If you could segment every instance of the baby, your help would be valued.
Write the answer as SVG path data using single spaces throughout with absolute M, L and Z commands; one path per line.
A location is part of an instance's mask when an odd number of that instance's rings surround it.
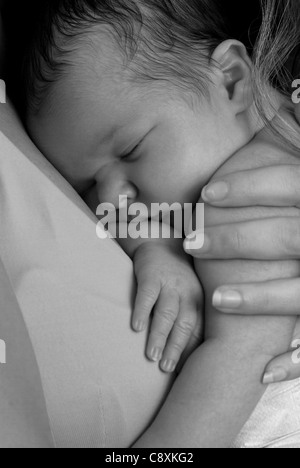
M 128 197 L 129 203 L 141 202 L 150 209 L 152 203 L 197 203 L 202 189 L 212 178 L 272 163 L 298 165 L 296 154 L 272 143 L 272 137 L 258 116 L 254 102 L 251 80 L 252 65 L 245 48 L 240 42 L 229 39 L 216 0 L 104 0 L 52 1 L 45 10 L 25 65 L 28 103 L 27 124 L 34 141 L 49 159 L 94 209 L 101 201 L 118 205 L 120 195 Z M 260 383 L 266 364 L 274 357 L 286 351 L 290 346 L 295 319 L 286 318 L 223 316 L 214 307 L 232 308 L 241 298 L 228 287 L 223 298 L 212 294 L 220 285 L 300 276 L 300 268 L 297 262 L 196 261 L 194 269 L 179 239 L 128 239 L 119 240 L 125 251 L 133 258 L 138 286 L 133 326 L 136 331 L 143 332 L 153 311 L 153 318 L 147 352 L 148 358 L 159 362 L 165 373 L 174 371 L 195 330 L 200 329 L 203 286 L 206 301 L 205 342 L 191 357 L 200 369 L 194 379 L 187 381 L 183 370 L 175 385 L 185 388 L 186 404 L 195 405 L 195 417 L 205 433 L 200 443 L 204 447 L 255 446 L 275 446 L 277 441 L 288 437 L 300 446 L 300 424 L 296 416 L 295 391 L 299 383 L 266 388 Z M 280 209 L 251 209 L 230 211 L 206 210 L 206 227 L 236 220 L 253 222 L 262 216 L 278 216 Z M 162 434 L 165 445 L 170 428 L 175 428 L 182 404 L 180 391 L 164 409 L 164 424 L 155 428 L 156 434 Z M 274 103 L 282 117 L 296 125 L 284 108 L 282 98 L 274 92 Z M 288 409 L 287 426 L 283 425 L 279 411 L 285 404 Z M 199 446 L 199 440 L 186 440 L 181 433 L 182 446 Z M 210 250 L 210 239 L 206 237 L 203 252 Z M 192 238 L 185 241 L 185 249 L 193 248 Z M 222 246 L 222 231 L 218 240 Z

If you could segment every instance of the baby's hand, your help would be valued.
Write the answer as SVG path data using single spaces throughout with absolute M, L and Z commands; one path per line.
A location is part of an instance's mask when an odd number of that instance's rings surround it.
M 138 284 L 138 289 L 133 318 L 133 327 L 136 332 L 143 332 L 146 328 L 153 311 L 153 319 L 146 353 L 149 359 L 155 362 L 161 361 L 161 369 L 165 372 L 174 372 L 183 353 L 189 345 L 199 345 L 202 334 L 202 316 L 203 292 L 199 281 L 191 263 L 180 247 L 158 243 L 148 243 L 139 247 L 134 258 L 135 271 Z

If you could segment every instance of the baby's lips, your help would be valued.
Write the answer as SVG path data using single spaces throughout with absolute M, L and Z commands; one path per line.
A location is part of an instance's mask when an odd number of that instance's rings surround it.
M 184 249 L 187 251 L 197 251 L 201 250 L 204 246 L 205 242 L 205 237 L 204 230 L 199 230 L 201 231 L 194 231 L 186 237 L 185 241 L 184 242 Z

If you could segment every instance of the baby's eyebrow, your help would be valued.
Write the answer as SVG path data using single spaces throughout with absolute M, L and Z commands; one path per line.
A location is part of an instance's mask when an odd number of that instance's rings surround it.
M 118 133 L 122 130 L 128 125 L 126 124 L 117 124 L 111 128 L 105 135 L 103 135 L 99 138 L 98 139 L 98 145 L 99 145 L 103 144 L 109 141 L 114 137 L 115 137 L 117 133 Z
M 100 147 L 105 145 L 111 141 L 115 138 L 115 136 L 123 130 L 127 125 L 128 124 L 123 123 L 121 124 L 117 124 L 112 127 L 106 132 L 100 132 L 96 134 L 91 146 L 90 154 L 95 154 L 96 150 Z

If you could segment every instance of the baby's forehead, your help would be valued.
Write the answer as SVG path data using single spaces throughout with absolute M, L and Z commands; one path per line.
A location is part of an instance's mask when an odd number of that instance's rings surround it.
M 64 92 L 69 87 L 75 99 L 92 93 L 101 94 L 106 98 L 118 101 L 119 105 L 125 102 L 143 99 L 146 101 L 148 96 L 162 98 L 162 102 L 168 98 L 168 94 L 174 99 L 176 90 L 170 84 L 163 80 L 148 80 L 142 81 L 138 78 L 133 60 L 130 60 L 122 48 L 117 42 L 109 27 L 101 26 L 92 29 L 81 36 L 74 38 L 74 42 L 70 44 L 67 58 L 66 69 L 58 81 L 58 88 L 63 84 Z
M 94 31 L 74 38 L 68 44 L 64 44 L 64 53 L 60 60 L 60 64 L 54 72 L 53 79 L 49 80 L 46 92 L 40 108 L 40 112 L 45 108 L 53 108 L 66 105 L 69 98 L 75 101 L 84 100 L 88 103 L 91 99 L 91 95 L 99 95 L 110 96 L 110 100 L 127 96 L 133 99 L 138 89 L 135 83 L 131 72 L 124 61 L 122 53 L 120 49 L 116 43 L 110 39 L 110 35 L 101 29 L 96 35 Z
M 130 76 L 130 68 L 123 52 L 121 48 L 114 39 L 108 27 L 99 27 L 91 30 L 80 36 L 77 36 L 71 46 L 71 50 L 69 55 L 70 59 L 71 69 L 78 75 L 82 74 L 87 79 L 100 81 L 108 77 L 114 79 L 114 81 L 121 80 L 125 86 Z
M 121 111 L 127 110 L 133 113 L 135 109 L 141 114 L 141 106 L 144 105 L 144 112 L 149 111 L 149 107 L 153 107 L 154 103 L 160 107 L 172 100 L 185 100 L 186 96 L 183 91 L 166 80 L 148 79 L 144 81 L 140 81 L 137 76 L 134 61 L 130 60 L 114 36 L 110 28 L 102 25 L 97 25 L 61 45 L 67 51 L 63 59 L 64 65 L 59 77 L 51 83 L 48 98 L 44 100 L 41 112 L 48 113 L 52 108 L 55 116 L 61 109 L 67 107 L 75 109 L 78 114 L 90 115 L 95 108 L 107 108 L 107 112 L 116 115 Z

